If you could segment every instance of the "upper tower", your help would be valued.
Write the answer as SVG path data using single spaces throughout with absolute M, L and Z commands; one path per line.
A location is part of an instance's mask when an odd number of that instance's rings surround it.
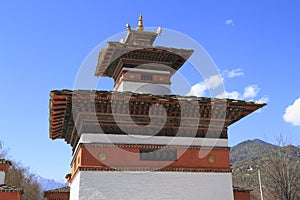
M 106 76 L 114 78 L 114 90 L 122 92 L 127 91 L 139 93 L 145 93 L 161 95 L 170 94 L 171 77 L 185 62 L 192 54 L 194 50 L 172 48 L 156 46 L 153 46 L 154 41 L 162 31 L 160 27 L 154 32 L 145 31 L 143 25 L 143 20 L 142 15 L 140 15 L 136 30 L 132 30 L 129 24 L 125 25 L 128 31 L 126 38 L 120 42 L 108 42 L 108 47 L 101 50 L 98 61 L 95 73 L 95 76 Z
M 170 95 L 170 80 L 172 76 L 194 52 L 190 49 L 174 48 L 162 46 L 153 46 L 154 41 L 162 31 L 160 27 L 154 32 L 144 30 L 142 16 L 140 16 L 136 30 L 132 30 L 130 24 L 126 25 L 128 31 L 125 39 L 120 42 L 108 42 L 108 46 L 100 51 L 94 76 L 104 76 L 114 78 L 114 92 L 82 90 L 74 91 L 65 90 L 59 91 L 55 90 L 50 92 L 50 135 L 51 139 L 63 138 L 71 145 L 74 151 L 82 135 L 88 134 L 136 135 L 153 135 L 167 137 L 178 137 L 227 139 L 227 130 L 230 125 L 265 105 L 239 100 L 183 96 Z M 139 129 L 132 125 L 138 125 Z

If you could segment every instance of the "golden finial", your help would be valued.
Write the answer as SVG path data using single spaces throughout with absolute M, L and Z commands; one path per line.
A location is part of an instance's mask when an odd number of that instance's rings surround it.
M 140 31 L 144 30 L 143 23 L 142 13 L 141 15 L 140 13 L 140 17 L 139 17 L 137 30 Z

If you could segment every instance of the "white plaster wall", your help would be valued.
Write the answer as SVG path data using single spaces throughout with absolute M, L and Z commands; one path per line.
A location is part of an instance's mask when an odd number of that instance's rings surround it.
M 80 177 L 81 173 L 77 173 L 73 179 L 71 184 L 70 185 L 70 200 L 79 200 L 79 193 L 80 181 Z
M 71 186 L 71 200 L 203 200 L 233 200 L 232 183 L 231 173 L 204 173 L 182 172 L 124 172 L 80 171 L 77 175 L 80 181 L 74 180 Z M 79 194 L 77 193 L 72 194 L 73 191 L 77 190 L 79 184 Z
M 0 185 L 3 184 L 4 184 L 5 176 L 5 172 L 4 171 L 0 171 Z
M 228 139 L 203 138 L 181 137 L 154 136 L 132 135 L 125 135 L 103 134 L 99 134 L 83 133 L 80 138 L 78 144 L 83 143 L 103 143 L 112 144 L 110 143 L 119 144 L 142 144 L 165 145 L 178 145 L 193 146 L 220 147 L 228 147 Z
M 170 85 L 164 84 L 143 83 L 141 82 L 140 82 L 122 81 L 116 91 L 123 92 L 127 91 L 137 93 L 149 94 L 158 95 L 169 95 L 170 93 Z

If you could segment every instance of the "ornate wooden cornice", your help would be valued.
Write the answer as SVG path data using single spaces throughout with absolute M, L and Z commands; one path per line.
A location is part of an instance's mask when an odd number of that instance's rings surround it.
M 227 127 L 237 121 L 258 109 L 266 105 L 239 100 L 225 99 L 217 99 L 198 97 L 192 97 L 169 95 L 160 96 L 156 95 L 100 91 L 93 91 L 83 90 L 79 91 L 61 90 L 59 91 L 55 90 L 50 92 L 50 138 L 55 139 L 61 138 L 75 148 L 81 133 L 128 134 L 119 128 L 120 122 L 127 130 L 131 130 L 129 134 L 143 135 L 147 135 L 147 131 L 151 132 L 151 126 L 145 126 L 149 124 L 150 120 L 149 116 L 149 108 L 155 104 L 161 105 L 161 107 L 152 110 L 152 126 L 162 127 L 157 136 L 199 137 L 218 138 L 227 138 Z M 144 127 L 143 132 L 138 132 L 127 119 L 131 119 L 136 124 Z M 180 134 L 177 133 L 180 127 Z M 118 118 L 118 123 L 114 120 Z M 167 116 L 163 115 L 166 111 Z

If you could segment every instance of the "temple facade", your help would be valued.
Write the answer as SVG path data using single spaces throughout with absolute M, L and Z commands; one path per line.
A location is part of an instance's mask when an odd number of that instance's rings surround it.
M 95 72 L 95 76 L 106 76 L 114 79 L 114 91 L 66 90 L 53 90 L 50 94 L 50 139 L 63 139 L 73 148 L 73 156 L 71 164 L 72 172 L 70 178 L 70 199 L 75 200 L 100 199 L 179 199 L 224 199 L 228 200 L 234 199 L 230 163 L 228 141 L 228 127 L 237 121 L 265 105 L 238 100 L 183 96 L 176 96 L 170 93 L 171 77 L 186 61 L 193 53 L 193 49 L 181 49 L 169 47 L 153 46 L 153 42 L 163 29 L 158 28 L 157 32 L 150 32 L 143 30 L 143 22 L 140 16 L 137 29 L 133 30 L 127 25 L 128 32 L 126 38 L 121 42 L 108 42 L 108 46 L 101 50 Z

